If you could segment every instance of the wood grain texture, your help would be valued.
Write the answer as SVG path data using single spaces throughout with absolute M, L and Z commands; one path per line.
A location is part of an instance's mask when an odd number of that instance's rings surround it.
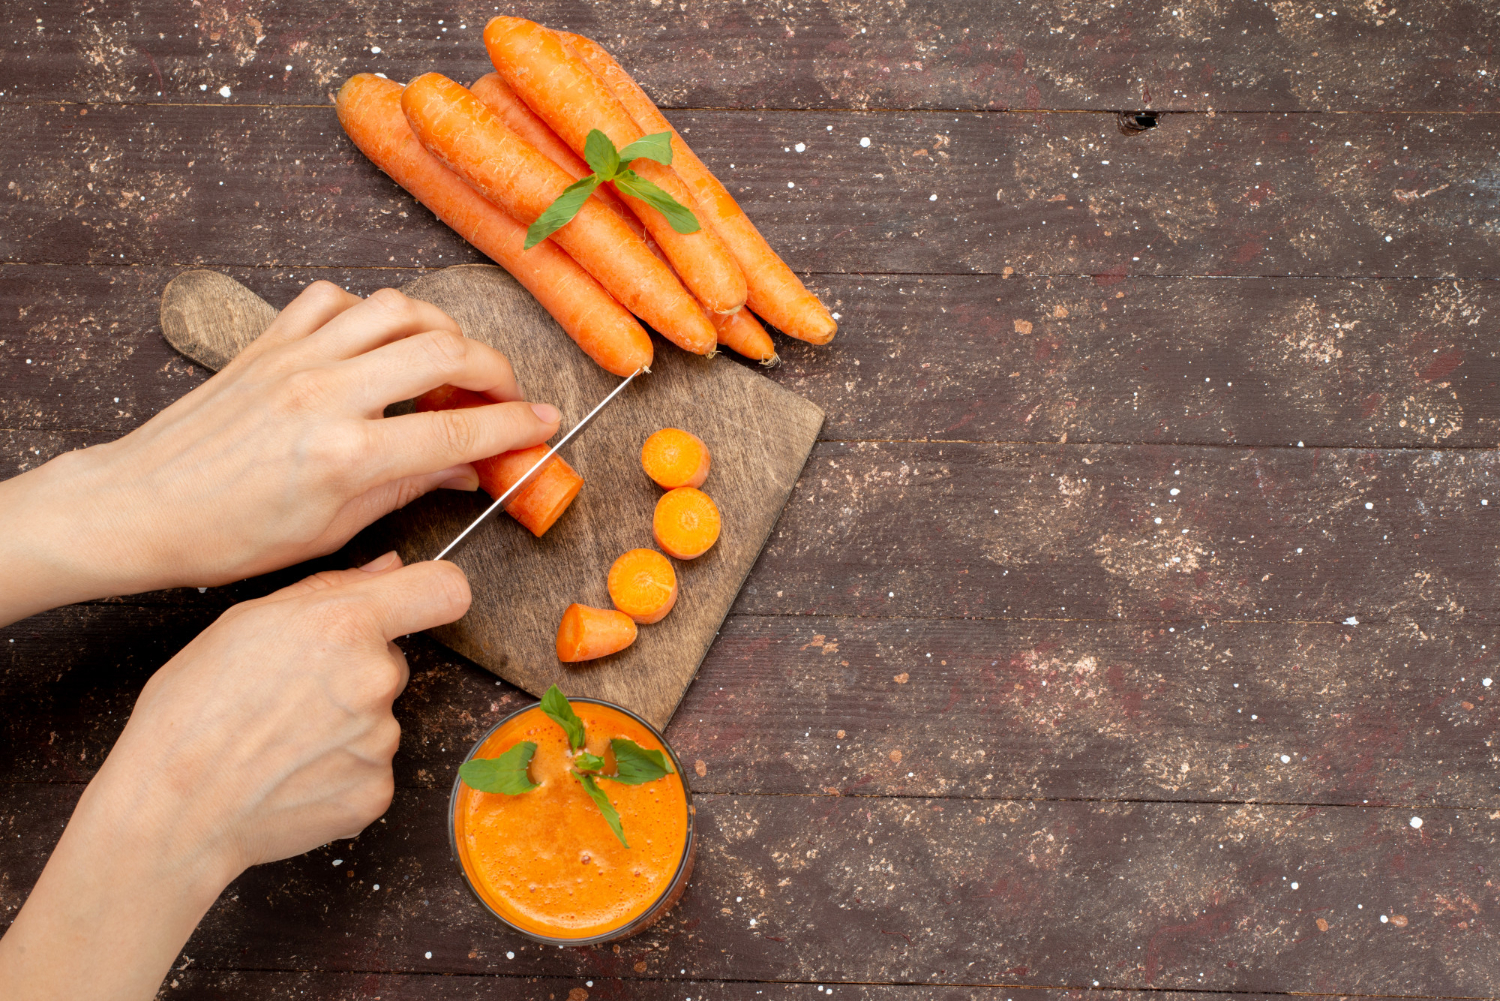
M 672 113 L 674 123 L 733 192 L 768 240 L 797 272 L 954 274 L 1255 275 L 1493 278 L 1500 249 L 1500 191 L 1488 182 L 1500 127 L 1494 116 L 1338 114 L 1169 115 L 1149 132 L 1124 137 L 1113 114 L 941 114 L 713 110 Z M 257 266 L 429 267 L 476 261 L 478 256 L 360 155 L 342 134 L 331 109 L 110 105 L 81 116 L 73 105 L 0 105 L 0 126 L 12 139 L 0 153 L 0 172 L 13 179 L 0 192 L 0 261 L 62 264 L 199 264 Z
M 950 799 L 695 796 L 703 842 L 691 890 L 663 923 L 613 949 L 550 949 L 502 932 L 466 889 L 447 851 L 444 790 L 398 790 L 389 814 L 354 841 L 338 842 L 289 861 L 252 869 L 228 888 L 184 949 L 192 968 L 531 975 L 546 977 L 839 981 L 1125 989 L 1489 996 L 1500 976 L 1495 927 L 1500 904 L 1494 884 L 1495 824 L 1485 812 L 1254 805 L 991 802 Z M 4 852 L 7 906 L 29 888 L 81 787 L 12 785 L 0 789 Z
M 1500 724 L 1500 627 L 1441 621 L 1379 625 L 1221 623 L 1184 628 L 1081 622 L 1002 622 L 732 615 L 726 622 L 666 734 L 684 761 L 703 765 L 693 780 L 695 791 L 732 794 L 1257 802 L 1500 810 L 1495 733 Z M 214 609 L 108 604 L 56 610 L 0 632 L 0 691 L 29 711 L 0 716 L 0 755 L 10 782 L 76 782 L 90 779 L 123 726 L 138 690 L 152 672 L 214 618 Z M 395 710 L 404 734 L 394 767 L 398 786 L 446 788 L 465 750 L 494 723 L 531 700 L 428 638 L 403 640 L 413 676 Z
M 915 0 L 899 3 L 759 5 L 713 0 L 678 9 L 643 0 L 600 5 L 575 0 L 533 0 L 517 11 L 546 24 L 591 34 L 612 48 L 658 101 L 671 106 L 941 108 L 1495 111 L 1497 63 L 1487 44 L 1500 30 L 1494 7 L 1474 1 L 1393 6 L 1349 0 L 1273 7 L 1247 0 L 1173 7 L 1103 2 L 1008 5 Z M 401 81 L 437 66 L 465 81 L 489 70 L 477 36 L 494 3 L 348 0 L 309 7 L 285 0 L 194 8 L 192 17 L 154 3 L 94 0 L 86 4 L 12 0 L 0 15 L 3 37 L 26 40 L 25 48 L 0 50 L 0 73 L 9 83 L 0 99 L 251 104 L 322 103 L 348 74 L 379 70 Z
M 820 275 L 811 284 L 843 318 L 836 351 L 777 338 L 783 365 L 763 374 L 822 408 L 828 416 L 820 437 L 839 440 L 954 439 L 978 441 L 1099 443 L 1110 442 L 1388 447 L 1492 445 L 1500 436 L 1500 350 L 1491 332 L 1500 310 L 1500 285 L 1484 281 L 1277 279 Z M 186 362 L 161 339 L 156 301 L 176 267 L 0 266 L 0 316 L 16 316 L 19 329 L 0 343 L 0 426 L 109 434 L 127 431 L 202 381 L 203 370 Z M 337 268 L 267 269 L 233 269 L 228 274 L 278 307 L 313 279 L 330 280 L 361 295 L 419 278 L 423 271 Z
M 571 695 L 597 697 L 625 706 L 661 728 L 667 723 L 792 491 L 822 422 L 818 408 L 741 366 L 700 358 L 663 346 L 651 369 L 570 445 L 565 456 L 588 484 L 560 521 L 540 540 L 502 514 L 488 519 L 450 559 L 467 572 L 474 600 L 463 620 L 431 631 L 445 644 L 536 696 L 556 683 Z M 628 549 L 652 546 L 651 516 L 660 491 L 639 469 L 639 446 L 652 432 L 668 425 L 689 428 L 707 443 L 716 461 L 706 489 L 724 515 L 723 531 L 713 550 L 693 561 L 675 561 L 681 596 L 668 618 L 640 632 L 635 644 L 617 655 L 578 665 L 560 664 L 554 641 L 563 611 L 572 602 L 610 608 L 604 577 L 613 560 Z M 620 381 L 587 361 L 528 292 L 497 266 L 466 266 L 419 278 L 404 291 L 441 308 L 470 336 L 506 353 L 528 398 L 557 404 L 570 426 L 608 394 Z M 207 366 L 221 365 L 261 333 L 275 311 L 229 277 L 191 272 L 172 281 L 162 295 L 162 323 L 167 340 Z M 439 492 L 419 499 L 368 529 L 350 545 L 356 561 L 396 547 L 407 562 L 431 558 L 489 505 L 490 497 Z

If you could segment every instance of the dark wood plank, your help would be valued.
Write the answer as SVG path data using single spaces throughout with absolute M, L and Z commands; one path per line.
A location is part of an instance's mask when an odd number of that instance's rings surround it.
M 674 113 L 675 122 L 722 175 L 771 242 L 797 271 L 864 273 L 1190 274 L 1463 277 L 1495 277 L 1500 194 L 1486 183 L 1500 126 L 1490 115 L 1177 115 L 1141 135 L 1123 136 L 1109 114 L 989 114 L 697 111 Z M 476 254 L 367 163 L 341 134 L 331 109 L 116 105 L 98 107 L 0 104 L 0 125 L 13 139 L 0 154 L 0 260 L 35 263 L 254 265 L 431 266 L 474 261 Z
M 1427 445 L 1488 447 L 1500 433 L 1500 356 L 1489 323 L 1500 311 L 1500 288 L 1489 282 L 1132 278 L 877 277 L 825 275 L 813 284 L 843 316 L 843 329 L 831 350 L 779 338 L 784 365 L 766 374 L 826 410 L 825 440 L 955 438 L 973 441 L 1137 442 L 1381 447 Z M 166 267 L 0 266 L 0 315 L 16 315 L 21 329 L 0 340 L 0 413 L 5 427 L 123 433 L 162 408 L 205 377 L 165 344 L 155 317 L 155 298 L 178 269 Z M 425 271 L 327 269 L 233 269 L 232 275 L 280 307 L 307 282 L 324 277 L 364 295 L 386 285 L 400 286 Z M 917 298 L 924 304 L 918 319 L 910 307 Z
M 1500 809 L 1493 769 L 1497 706 L 1500 629 L 1456 623 L 1365 627 L 1240 623 L 1187 628 L 1100 624 L 735 616 L 728 620 L 666 734 L 681 757 L 695 768 L 694 790 L 707 793 L 1264 802 Z M 87 781 L 110 748 L 147 676 L 213 619 L 212 610 L 96 604 L 56 610 L 0 632 L 0 692 L 28 711 L 0 716 L 0 782 Z M 425 637 L 402 641 L 414 674 L 396 710 L 404 732 L 395 775 L 403 787 L 445 789 L 468 748 L 495 722 L 531 699 Z
M 541 0 L 511 9 L 550 25 L 592 34 L 613 49 L 660 102 L 674 106 L 1173 109 L 1497 110 L 1494 74 L 1500 70 L 1487 45 L 1500 29 L 1494 8 L 1471 1 L 1394 7 L 1343 0 L 1311 7 L 1271 7 L 1248 0 L 1231 0 L 1208 11 L 1185 7 L 951 4 L 932 0 L 895 4 L 759 8 L 725 0 L 698 3 L 687 13 L 641 0 L 599 8 L 584 3 Z M 3 97 L 52 100 L 317 103 L 354 71 L 381 70 L 400 80 L 438 66 L 465 82 L 489 69 L 478 35 L 494 4 L 376 3 L 364 0 L 306 6 L 283 0 L 240 7 L 179 8 L 114 0 L 66 4 L 18 0 L 7 5 L 0 29 L 13 42 L 0 56 Z
M 1495 824 L 1484 812 L 1215 805 L 981 802 L 960 800 L 696 796 L 703 845 L 690 889 L 668 919 L 614 951 L 542 948 L 501 932 L 463 886 L 450 856 L 442 818 L 448 791 L 399 791 L 390 813 L 357 838 L 245 874 L 228 889 L 184 949 L 196 969 L 505 973 L 538 976 L 946 983 L 1119 988 L 1484 996 L 1500 978 L 1494 882 Z M 0 790 L 0 859 L 9 907 L 24 894 L 81 787 L 12 785 Z

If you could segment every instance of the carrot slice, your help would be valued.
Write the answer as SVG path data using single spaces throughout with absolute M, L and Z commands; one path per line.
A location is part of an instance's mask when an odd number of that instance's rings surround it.
M 637 637 L 637 624 L 625 613 L 615 610 L 599 609 L 575 603 L 568 606 L 561 619 L 556 639 L 556 652 L 559 660 L 566 663 L 574 663 L 600 658 L 617 652 L 631 645 Z
M 505 509 L 508 514 L 538 537 L 544 535 L 568 507 L 584 485 L 584 479 L 560 456 L 554 456 L 538 474 L 507 503 Z M 493 497 L 499 497 L 524 475 L 547 451 L 548 445 L 539 444 L 528 448 L 506 452 L 474 462 L 480 486 Z M 488 405 L 496 402 L 480 393 L 446 385 L 435 388 L 416 399 L 415 408 L 420 412 L 465 408 Z
M 716 505 L 708 495 L 693 487 L 678 487 L 667 492 L 659 499 L 654 511 L 653 530 L 658 546 L 669 555 L 684 560 L 698 558 L 714 545 L 720 533 L 721 519 Z
M 588 133 L 594 129 L 604 132 L 619 150 L 645 135 L 605 84 L 575 55 L 567 49 L 558 34 L 524 18 L 495 17 L 485 26 L 484 41 L 495 68 L 518 95 L 579 155 L 583 157 Z M 623 191 L 615 189 L 650 232 L 696 298 L 713 312 L 732 313 L 744 304 L 747 292 L 744 274 L 711 226 L 705 224 L 691 192 L 671 167 L 641 157 L 629 165 L 642 177 L 656 184 L 699 217 L 701 229 L 689 234 L 678 233 L 658 210 Z
M 706 444 L 695 435 L 677 428 L 665 428 L 651 434 L 641 448 L 641 464 L 648 476 L 660 486 L 668 490 L 680 487 L 700 487 L 707 477 L 710 469 L 711 457 Z
M 604 82 L 643 132 L 672 131 L 673 169 L 693 193 L 696 205 L 705 210 L 706 220 L 741 267 L 747 282 L 747 306 L 784 333 L 815 344 L 828 343 L 838 330 L 835 319 L 767 243 L 727 189 L 686 144 L 649 97 L 603 47 L 582 36 L 562 32 L 564 43 Z
M 497 115 L 465 88 L 440 74 L 427 73 L 406 84 L 400 102 L 414 133 L 431 154 L 518 221 L 529 226 L 574 179 L 504 125 Z M 575 217 L 549 237 L 625 306 L 682 348 L 701 355 L 714 351 L 718 336 L 703 311 L 669 269 L 613 211 L 595 199 L 587 199 Z
M 557 321 L 564 331 L 604 369 L 623 377 L 651 364 L 653 353 L 651 339 L 633 315 L 555 243 L 546 242 L 524 251 L 525 227 L 479 194 L 425 150 L 412 133 L 400 106 L 401 85 L 369 74 L 358 74 L 344 83 L 336 100 L 340 123 L 356 145 L 373 163 L 480 251 L 512 274 Z
M 641 548 L 623 553 L 611 566 L 608 576 L 608 590 L 615 607 L 639 624 L 651 624 L 659 621 L 672 609 L 678 596 L 676 574 L 670 562 L 665 557 L 653 550 Z

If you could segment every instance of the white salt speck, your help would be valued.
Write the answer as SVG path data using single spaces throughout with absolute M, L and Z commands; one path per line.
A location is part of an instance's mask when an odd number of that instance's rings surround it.
M 1372 502 L 1365 502 L 1364 506 L 1366 510 L 1373 510 L 1373 506 L 1374 506 Z
M 1169 495 L 1176 496 L 1180 494 L 1180 489 L 1174 487 L 1169 490 Z
M 1290 885 L 1292 890 L 1296 890 L 1300 887 L 1297 881 L 1292 881 Z
M 227 85 L 223 85 L 218 92 L 222 98 L 229 98 L 231 95 L 231 88 Z
M 1285 763 L 1289 763 L 1291 759 L 1288 755 L 1283 754 L 1280 757 L 1281 762 L 1285 764 Z
M 862 137 L 859 142 L 860 147 L 868 148 L 871 144 L 871 140 L 867 137 Z
M 373 884 L 373 890 L 377 891 L 380 890 L 380 884 Z
M 293 70 L 293 66 L 291 64 L 287 64 L 285 68 L 288 72 L 292 71 Z
M 1351 616 L 1342 621 L 1346 625 L 1357 626 L 1359 623 L 1357 617 Z
M 789 181 L 786 186 L 790 189 L 795 188 L 795 183 Z
M 207 84 L 200 84 L 200 91 L 206 91 L 207 89 Z
M 929 196 L 929 201 L 936 201 L 938 197 L 935 193 Z
M 1382 914 L 1380 917 L 1380 922 L 1384 924 L 1384 923 L 1388 923 L 1389 919 L 1387 915 Z
M 369 51 L 373 54 L 380 54 L 382 50 L 380 46 L 371 46 Z
M 749 927 L 755 927 L 757 924 L 757 919 L 751 918 L 749 922 Z
M 1298 441 L 1297 443 L 1297 447 L 1301 448 L 1306 446 L 1304 446 L 1304 441 Z
M 120 398 L 115 396 L 114 400 L 115 404 L 120 402 Z
M 1384 241 L 1387 242 L 1392 242 L 1392 237 L 1388 235 L 1384 237 Z
M 1488 504 L 1488 500 L 1486 499 L 1482 499 L 1481 501 L 1481 505 L 1483 506 L 1487 506 Z
M 344 860 L 340 859 L 336 859 L 331 862 L 334 867 L 340 866 Z
M 894 597 L 894 593 L 892 592 L 888 592 L 888 598 L 892 598 Z
M 1102 165 L 1109 165 L 1111 161 L 1107 160 L 1102 160 L 1100 161 Z
M 586 981 L 585 987 L 593 987 L 593 982 L 594 981 L 590 980 Z
M 506 958 L 509 960 L 513 960 L 515 957 L 514 951 L 508 951 L 506 954 Z
M 833 319 L 837 320 L 841 319 L 841 314 L 838 312 L 834 312 L 830 315 L 832 315 Z
M 793 147 L 795 151 L 799 152 L 803 152 L 807 149 L 805 143 L 799 142 Z
M 426 959 L 430 960 L 432 957 L 432 951 L 426 951 L 424 955 Z
M 1414 829 L 1419 829 L 1422 827 L 1423 823 L 1422 819 L 1418 816 L 1414 816 L 1410 818 L 1409 824 Z
M 1492 678 L 1487 677 L 1481 680 L 1484 687 L 1490 687 L 1492 684 Z
M 736 902 L 742 902 L 742 897 L 737 896 L 736 898 Z
M 1162 518 L 1157 516 L 1154 520 L 1155 524 L 1159 524 L 1158 525 L 1162 524 Z
M 1079 175 L 1075 172 L 1074 171 L 1071 175 L 1072 179 L 1077 179 Z

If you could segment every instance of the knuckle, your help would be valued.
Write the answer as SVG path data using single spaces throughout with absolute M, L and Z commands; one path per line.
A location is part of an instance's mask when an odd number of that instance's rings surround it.
M 479 457 L 475 450 L 478 444 L 478 429 L 472 417 L 466 410 L 449 410 L 433 414 L 437 419 L 437 430 L 440 440 L 440 445 L 447 455 L 465 457 Z
M 465 573 L 455 564 L 445 561 L 431 561 L 424 565 L 432 568 L 429 572 L 432 576 L 429 586 L 436 595 L 442 598 L 448 607 L 456 609 L 467 609 L 471 601 L 471 589 Z
M 368 430 L 360 423 L 341 423 L 330 427 L 323 428 L 308 446 L 309 458 L 327 473 L 337 478 L 353 472 L 360 466 L 368 452 Z
M 361 828 L 375 821 L 388 810 L 394 797 L 395 785 L 392 771 L 387 766 L 378 776 L 363 784 L 355 796 L 354 810 L 359 820 Z
M 367 301 L 374 304 L 401 319 L 409 318 L 417 314 L 418 306 L 416 301 L 397 290 L 390 288 L 383 288 L 373 293 Z
M 307 286 L 302 294 L 310 299 L 321 303 L 326 302 L 339 302 L 348 294 L 336 284 L 326 279 L 316 281 Z
M 461 370 L 466 360 L 468 352 L 468 342 L 462 335 L 450 330 L 437 329 L 423 332 L 416 340 L 418 349 L 437 372 L 444 374 L 455 373 Z
M 375 735 L 376 747 L 384 760 L 389 761 L 398 750 L 401 736 L 401 726 L 394 716 L 387 716 L 385 720 L 380 724 Z

